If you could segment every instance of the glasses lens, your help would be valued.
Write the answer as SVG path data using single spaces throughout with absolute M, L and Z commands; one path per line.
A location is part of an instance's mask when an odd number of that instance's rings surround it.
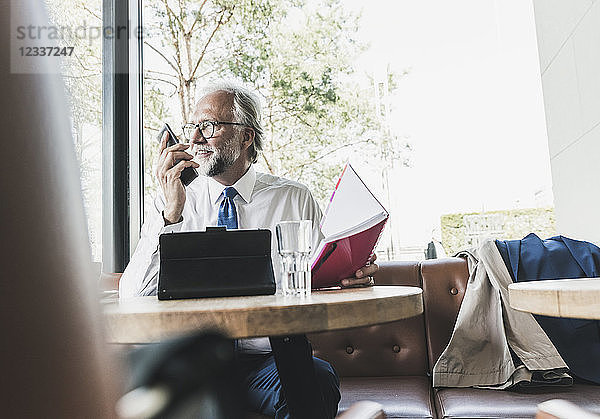
M 212 137 L 214 133 L 214 125 L 212 121 L 205 121 L 200 124 L 200 129 L 204 138 L 207 139 Z
M 183 126 L 183 131 L 185 139 L 189 141 L 193 139 L 196 128 L 194 124 L 187 124 Z

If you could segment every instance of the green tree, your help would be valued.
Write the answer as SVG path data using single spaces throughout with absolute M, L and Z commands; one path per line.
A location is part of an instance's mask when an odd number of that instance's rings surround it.
M 352 70 L 352 62 L 364 47 L 356 39 L 359 17 L 344 11 L 339 0 L 289 1 L 267 1 L 152 0 L 149 14 L 156 24 L 148 28 L 150 35 L 146 41 L 147 46 L 162 58 L 162 63 L 146 70 L 145 79 L 153 82 L 154 94 L 146 96 L 146 102 L 168 100 L 177 94 L 179 114 L 167 117 L 186 121 L 197 99 L 197 88 L 212 79 L 234 78 L 254 87 L 265 98 L 264 121 L 267 134 L 260 163 L 265 170 L 306 183 L 322 202 L 331 188 L 350 148 L 359 147 L 365 150 L 365 156 L 389 152 L 388 142 L 399 141 L 382 128 L 381 118 L 375 113 L 372 85 L 362 89 L 357 81 L 361 77 Z M 159 128 L 160 120 L 149 120 L 146 125 L 154 130 Z M 155 153 L 156 144 L 153 133 L 148 153 Z

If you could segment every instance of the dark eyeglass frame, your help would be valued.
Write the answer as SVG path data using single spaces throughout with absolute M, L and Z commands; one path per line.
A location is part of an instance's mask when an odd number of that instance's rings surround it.
M 186 123 L 182 128 L 184 136 L 187 140 L 192 141 L 194 136 L 188 136 L 186 133 L 187 130 L 193 131 L 198 130 L 203 139 L 206 140 L 213 138 L 215 131 L 215 127 L 221 125 L 226 125 L 247 126 L 246 124 L 234 122 L 220 121 L 204 121 L 200 123 Z M 206 136 L 203 131 L 203 130 L 209 126 L 213 127 L 210 135 Z

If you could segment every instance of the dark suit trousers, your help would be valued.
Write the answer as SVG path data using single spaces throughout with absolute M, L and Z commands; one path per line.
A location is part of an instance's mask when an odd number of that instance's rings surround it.
M 247 389 L 247 398 L 248 410 L 261 413 L 278 419 L 289 418 L 334 418 L 337 413 L 338 404 L 340 400 L 339 379 L 333 367 L 327 362 L 312 356 L 312 349 L 304 334 L 286 337 L 270 338 L 273 352 L 264 354 L 238 353 L 238 361 L 244 384 Z

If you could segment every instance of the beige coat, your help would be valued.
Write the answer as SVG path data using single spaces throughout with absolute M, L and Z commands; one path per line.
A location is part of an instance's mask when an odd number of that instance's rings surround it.
M 467 258 L 470 276 L 451 339 L 433 369 L 433 385 L 437 387 L 469 387 L 473 386 L 503 389 L 523 381 L 532 381 L 532 371 L 542 371 L 534 377 L 539 381 L 557 382 L 563 385 L 573 381 L 564 372 L 567 366 L 545 333 L 531 314 L 517 311 L 510 307 L 508 301 L 508 286 L 512 280 L 494 241 L 488 238 L 477 250 L 463 252 L 459 255 Z M 509 346 L 524 365 L 515 365 L 509 351 Z

